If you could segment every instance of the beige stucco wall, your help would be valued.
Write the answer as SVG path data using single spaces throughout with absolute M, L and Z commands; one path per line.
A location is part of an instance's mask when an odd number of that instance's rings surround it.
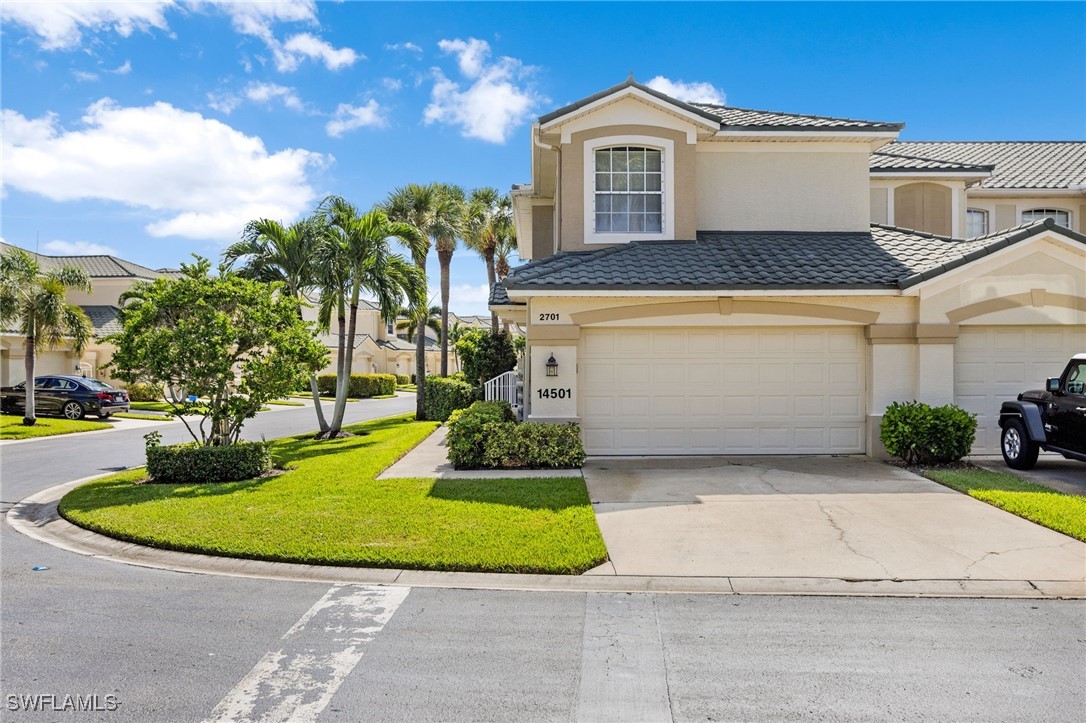
M 1051 196 L 1005 197 L 978 196 L 966 190 L 965 207 L 986 210 L 989 214 L 989 223 L 991 232 L 1020 225 L 1022 212 L 1032 209 L 1051 209 L 1070 211 L 1073 230 L 1086 234 L 1086 196 Z
M 555 250 L 554 225 L 555 207 L 551 205 L 535 205 L 532 209 L 532 259 L 542 259 L 553 254 Z
M 870 219 L 872 223 L 884 224 L 888 224 L 888 189 L 884 188 L 871 188 L 870 195 L 870 200 L 871 214 Z
M 573 133 L 570 143 L 561 145 L 563 156 L 561 166 L 562 189 L 560 194 L 561 220 L 560 251 L 577 251 L 608 246 L 602 243 L 584 244 L 585 213 L 592 211 L 584 209 L 584 145 L 586 141 L 611 136 L 637 135 L 670 140 L 674 145 L 674 239 L 694 239 L 697 231 L 695 146 L 687 143 L 687 134 L 681 131 L 648 125 L 609 125 Z M 665 188 L 670 183 L 665 179 Z
M 864 231 L 870 227 L 871 199 L 868 171 L 869 147 L 863 143 L 841 144 L 759 143 L 717 143 L 699 144 L 697 156 L 697 228 L 702 230 Z
M 84 306 L 96 305 L 101 306 L 119 306 L 119 298 L 122 293 L 129 290 L 137 281 L 130 278 L 117 279 L 101 278 L 92 280 L 92 289 L 90 294 L 81 291 L 73 290 L 68 292 L 67 297 L 68 303 Z

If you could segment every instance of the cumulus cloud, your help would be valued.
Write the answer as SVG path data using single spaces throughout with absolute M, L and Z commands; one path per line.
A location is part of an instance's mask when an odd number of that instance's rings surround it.
M 487 283 L 477 284 L 459 284 L 450 286 L 450 310 L 463 315 L 489 315 L 489 287 Z M 439 287 L 433 287 L 428 290 L 428 298 L 433 299 L 432 303 L 437 304 L 441 298 Z
M 708 82 L 685 82 L 680 80 L 674 81 L 662 76 L 656 76 L 647 82 L 646 85 L 664 94 L 684 102 L 699 102 L 720 105 L 724 105 L 726 101 L 725 93 Z
M 239 92 L 208 93 L 208 103 L 210 107 L 227 115 L 231 113 L 245 101 L 267 105 L 277 102 L 287 108 L 301 112 L 309 112 L 308 106 L 301 99 L 294 88 L 268 82 L 259 82 L 255 81 L 250 83 Z
M 177 6 L 172 0 L 138 0 L 111 2 L 98 2 L 19 0 L 8 0 L 0 5 L 0 16 L 6 22 L 18 25 L 37 36 L 39 44 L 45 50 L 73 49 L 81 44 L 84 32 L 115 32 L 124 38 L 137 31 L 148 32 L 153 29 L 168 30 L 165 12 Z
M 132 68 L 131 62 L 127 60 L 121 65 L 109 72 L 119 75 L 127 75 L 131 72 Z
M 332 119 L 325 126 L 327 134 L 332 137 L 338 138 L 348 132 L 364 127 L 383 127 L 386 123 L 385 112 L 378 102 L 372 99 L 362 106 L 355 106 L 344 103 L 339 105 Z
M 533 109 L 542 99 L 526 80 L 532 71 L 519 60 L 505 55 L 492 61 L 490 46 L 486 41 L 471 38 L 439 41 L 442 52 L 456 56 L 459 71 L 467 86 L 450 79 L 439 69 L 433 69 L 434 84 L 429 105 L 424 110 L 424 122 L 428 124 L 439 122 L 459 127 L 463 136 L 504 144 L 515 127 L 527 120 Z
M 277 68 L 281 72 L 289 72 L 297 69 L 303 60 L 310 59 L 320 61 L 330 70 L 336 71 L 351 65 L 364 56 L 349 48 L 335 48 L 329 43 L 309 33 L 303 33 L 292 36 L 281 46 L 273 45 L 272 48 Z
M 117 251 L 111 247 L 101 244 L 83 241 L 73 241 L 53 240 L 42 245 L 41 249 L 43 253 L 55 255 L 116 255 Z
M 387 44 L 384 45 L 384 49 L 396 51 L 407 51 L 419 54 L 422 54 L 423 50 L 419 45 L 411 42 L 401 42 L 403 43 Z
M 153 212 L 155 219 L 145 227 L 151 235 L 222 241 L 234 240 L 247 221 L 260 216 L 292 221 L 312 208 L 316 195 L 308 175 L 330 163 L 331 157 L 301 149 L 285 149 L 271 154 L 259 137 L 249 136 L 219 121 L 160 102 L 146 107 L 123 107 L 105 98 L 89 106 L 78 129 L 64 129 L 54 113 L 31 119 L 13 110 L 0 111 L 2 142 L 0 156 L 5 170 L 3 185 L 60 202 L 89 199 L 112 201 Z

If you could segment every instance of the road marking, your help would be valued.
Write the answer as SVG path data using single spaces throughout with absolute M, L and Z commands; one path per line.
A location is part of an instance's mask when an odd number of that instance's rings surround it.
M 605 593 L 587 593 L 580 682 L 575 720 L 580 722 L 673 721 L 662 642 L 657 618 L 654 598 L 651 594 Z
M 259 721 L 263 723 L 295 722 L 302 723 L 315 721 L 363 656 L 366 645 L 376 637 L 408 595 L 410 588 L 360 585 L 335 585 L 283 635 L 281 649 L 267 653 L 215 708 L 204 723 L 217 723 Z

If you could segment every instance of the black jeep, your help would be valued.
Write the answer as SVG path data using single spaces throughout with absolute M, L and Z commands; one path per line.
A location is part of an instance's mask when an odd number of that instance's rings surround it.
M 1019 394 L 1016 402 L 1003 402 L 998 423 L 1002 429 L 1001 448 L 1006 464 L 1013 469 L 1028 470 L 1035 465 L 1040 450 L 1057 452 L 1070 459 L 1086 461 L 1086 354 L 1076 354 L 1068 363 L 1061 377 L 1047 379 L 1045 391 L 1029 391 Z

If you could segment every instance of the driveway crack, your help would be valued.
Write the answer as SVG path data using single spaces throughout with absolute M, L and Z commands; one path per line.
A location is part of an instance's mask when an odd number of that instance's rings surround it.
M 844 530 L 837 522 L 830 512 L 821 501 L 817 501 L 818 508 L 824 515 L 831 526 L 837 533 L 839 542 L 843 544 L 849 551 L 855 555 L 869 560 L 881 568 L 887 577 L 894 577 L 881 561 L 856 549 L 848 540 Z

